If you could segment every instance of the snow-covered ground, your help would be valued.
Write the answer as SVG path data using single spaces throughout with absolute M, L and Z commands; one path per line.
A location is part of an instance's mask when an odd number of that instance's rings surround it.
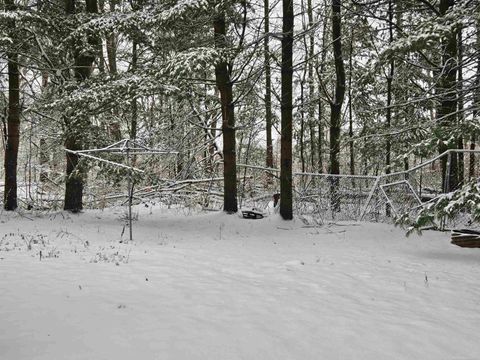
M 443 359 L 468 360 L 480 359 L 480 249 L 460 249 L 449 244 L 449 234 L 436 232 L 405 238 L 403 230 L 385 224 L 345 223 L 311 227 L 299 220 L 284 222 L 275 215 L 261 220 L 246 220 L 221 213 L 189 214 L 185 211 L 138 207 L 139 219 L 134 225 L 134 243 L 119 242 L 129 233 L 123 226 L 124 210 L 88 211 L 79 215 L 59 213 L 40 216 L 0 213 L 0 360 L 135 359 L 223 360 L 236 359 L 313 359 Z

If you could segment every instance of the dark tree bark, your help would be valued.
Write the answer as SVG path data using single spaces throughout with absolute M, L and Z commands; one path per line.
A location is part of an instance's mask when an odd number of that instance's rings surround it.
M 66 170 L 66 183 L 64 205 L 64 210 L 77 212 L 83 209 L 83 200 L 84 176 L 79 168 L 79 156 L 68 152 L 66 154 L 67 167 Z M 85 123 L 88 123 L 88 119 L 82 119 L 75 121 L 66 118 L 66 133 L 65 148 L 70 150 L 77 151 L 82 149 L 82 141 Z M 81 49 L 74 49 L 75 63 L 74 75 L 77 82 L 79 83 L 86 80 L 90 76 L 95 58 L 95 54 L 87 52 L 82 52 Z M 97 13 L 98 9 L 97 0 L 86 0 L 86 11 L 90 13 Z M 67 15 L 71 15 L 75 14 L 75 0 L 65 0 L 65 7 Z M 98 49 L 97 39 L 91 35 L 88 40 L 93 49 Z
M 318 104 L 318 140 L 317 144 L 318 160 L 318 172 L 323 173 L 324 171 L 323 156 L 324 134 L 324 123 L 323 119 L 324 113 L 324 104 L 319 95 Z M 318 94 L 321 94 L 322 90 L 322 78 L 324 71 L 326 61 L 327 49 L 327 37 L 322 35 L 322 52 L 320 62 L 316 64 L 318 83 Z M 323 30 L 322 34 L 326 34 L 328 25 L 328 18 L 324 16 Z
M 300 113 L 300 131 L 298 135 L 298 141 L 300 149 L 300 153 L 301 171 L 304 172 L 306 171 L 305 164 L 305 106 L 304 108 L 305 100 L 305 81 L 306 73 L 304 72 L 301 80 L 300 81 L 300 103 L 303 104 L 299 107 Z
M 463 30 L 459 29 L 458 34 L 458 69 L 457 73 L 458 101 L 457 105 L 458 115 L 458 124 L 461 126 L 464 122 L 465 118 L 464 111 L 463 80 L 463 44 L 462 31 Z M 465 170 L 464 153 L 458 153 L 458 186 L 461 186 L 464 182 L 464 174 Z M 463 150 L 464 146 L 464 138 L 460 135 L 457 140 L 457 148 Z
M 234 108 L 233 95 L 233 84 L 231 80 L 229 66 L 227 60 L 221 59 L 215 66 L 216 84 L 219 91 L 222 111 L 223 154 L 224 172 L 224 211 L 228 213 L 234 213 L 238 212 L 237 195 L 236 151 L 235 126 Z M 227 45 L 226 41 L 226 27 L 225 14 L 222 12 L 217 14 L 214 20 L 214 28 L 215 46 L 220 49 L 225 49 Z
M 39 178 L 41 183 L 48 181 L 48 174 L 47 170 L 49 165 L 48 164 L 49 158 L 47 150 L 47 144 L 45 138 L 41 137 L 39 141 L 39 158 L 40 170 L 40 174 Z M 43 92 L 48 85 L 49 75 L 46 71 L 42 73 L 42 83 L 41 88 Z
M 386 77 L 387 87 L 387 96 L 386 119 L 386 123 L 387 133 L 390 133 L 392 118 L 392 99 L 393 89 L 392 87 L 395 70 L 395 61 L 392 55 L 389 61 L 389 67 L 388 72 Z M 392 144 L 390 136 L 387 136 L 386 147 L 386 160 L 385 158 L 386 166 L 386 174 L 391 174 L 391 146 Z M 393 0 L 389 0 L 388 7 L 389 31 L 389 42 L 393 44 Z
M 264 44 L 264 54 L 265 76 L 265 89 L 266 133 L 266 167 L 273 168 L 273 154 L 272 131 L 272 108 L 271 85 L 271 70 L 270 61 L 269 38 L 269 34 L 268 36 L 270 30 L 269 25 L 269 0 L 264 0 L 264 29 L 265 33 Z
M 440 103 L 437 113 L 441 134 L 439 149 L 439 153 L 456 147 L 456 141 L 451 141 L 447 144 L 445 143 L 449 137 L 449 128 L 456 123 L 456 118 L 457 102 L 456 98 L 457 94 L 456 87 L 457 74 L 456 70 L 457 66 L 457 40 L 456 33 L 454 32 L 446 36 L 442 42 L 442 56 L 438 92 Z M 442 182 L 444 186 L 444 191 L 451 191 L 457 188 L 458 181 L 457 166 L 457 158 L 456 154 L 451 154 L 449 167 L 447 169 L 447 157 L 442 158 L 441 164 L 442 168 Z M 455 4 L 455 0 L 440 0 L 439 9 L 442 16 Z M 448 179 L 448 185 L 446 180 L 447 174 L 449 170 Z
M 475 82 L 476 86 L 476 90 L 474 94 L 474 105 L 473 118 L 476 118 L 478 116 L 480 109 L 480 57 L 477 58 L 477 63 L 476 78 Z M 475 177 L 475 154 L 472 152 L 469 159 L 469 180 L 473 180 Z M 477 37 L 476 40 L 476 51 L 479 52 L 480 50 L 480 19 L 477 19 L 476 26 Z M 470 150 L 475 150 L 476 146 L 477 136 L 478 135 L 474 130 L 470 136 Z
M 137 99 L 133 97 L 131 105 L 132 113 L 130 132 L 130 138 L 134 140 L 135 140 L 137 136 L 137 132 L 138 110 L 138 106 Z M 132 59 L 131 70 L 134 74 L 135 72 L 137 67 L 138 57 L 137 47 L 137 43 L 134 39 L 133 41 L 132 48 Z
M 281 74 L 281 158 L 280 181 L 280 213 L 283 219 L 288 220 L 293 219 L 292 163 L 292 125 L 293 117 L 292 112 L 293 108 L 292 104 L 293 58 L 293 35 L 294 21 L 293 0 L 283 0 L 283 26 L 282 49 Z
M 391 56 L 389 62 L 389 67 L 386 79 L 387 85 L 387 98 L 386 119 L 386 123 L 387 133 L 390 133 L 391 126 L 392 120 L 392 110 L 393 80 L 395 72 L 395 63 L 394 58 L 395 57 Z M 386 152 L 385 164 L 386 166 L 385 171 L 386 175 L 391 173 L 391 157 L 392 141 L 390 135 L 387 135 L 386 142 Z M 393 0 L 389 0 L 388 6 L 389 34 L 389 41 L 391 45 L 394 39 L 393 34 L 393 14 Z M 386 215 L 389 216 L 391 215 L 390 205 L 386 203 Z
M 334 95 L 330 103 L 331 112 L 330 123 L 330 174 L 340 174 L 340 164 L 339 160 L 340 146 L 341 113 L 345 92 L 345 86 L 346 78 L 342 52 L 341 13 L 341 0 L 332 0 L 332 38 L 336 78 Z M 340 204 L 338 190 L 338 178 L 333 178 L 331 187 L 332 199 L 332 210 L 339 211 Z
M 17 170 L 20 130 L 20 81 L 18 61 L 18 54 L 10 50 L 7 54 L 8 82 L 8 103 L 6 144 L 5 155 L 5 179 L 4 206 L 5 210 L 14 210 L 18 207 L 17 198 Z M 6 11 L 14 11 L 16 7 L 13 0 L 6 0 Z M 11 19 L 10 26 L 11 31 L 14 32 L 15 28 L 15 21 Z
M 308 53 L 308 76 L 309 92 L 308 115 L 308 123 L 310 131 L 310 161 L 311 171 L 313 172 L 315 168 L 316 164 L 316 139 L 315 122 L 314 118 L 315 114 L 315 105 L 314 100 L 315 94 L 314 71 L 314 64 L 313 59 L 315 55 L 314 51 L 315 49 L 315 35 L 313 29 L 314 24 L 313 17 L 313 11 L 312 0 L 307 0 L 308 27 L 310 30 L 309 36 Z
M 107 55 L 109 68 L 109 72 L 114 75 L 118 74 L 117 73 L 117 34 L 113 31 L 107 35 L 106 42 Z M 114 13 L 117 1 L 117 0 L 109 0 L 110 11 Z
M 112 31 L 107 34 L 106 41 L 106 45 L 108 65 L 109 72 L 112 76 L 116 76 L 118 74 L 117 65 L 117 43 L 118 37 L 115 31 Z M 121 125 L 118 121 L 114 121 L 109 124 L 109 130 L 110 134 L 115 141 L 118 141 L 122 139 Z M 109 4 L 110 12 L 115 12 L 118 0 L 109 0 Z M 132 102 L 132 118 L 135 116 L 137 111 L 136 106 L 136 98 Z M 136 65 L 136 54 L 132 54 L 132 72 L 134 72 L 134 68 Z M 115 107 L 113 110 L 113 114 L 114 118 L 118 119 L 119 115 L 119 108 Z M 136 43 L 134 38 L 133 41 L 133 46 L 134 50 L 131 52 L 136 52 Z M 133 126 L 133 118 L 132 120 L 132 128 Z M 135 131 L 131 129 L 131 133 Z M 132 136 L 129 138 L 134 139 Z
M 352 88 L 353 66 L 353 48 L 354 32 L 352 28 L 351 32 L 349 58 L 349 70 L 348 93 L 349 102 L 348 100 L 349 125 L 349 142 L 350 174 L 353 175 L 355 174 L 355 155 L 354 151 L 353 130 L 353 109 Z
M 98 43 L 98 62 L 97 60 L 98 65 L 98 69 L 100 74 L 105 74 L 105 60 L 103 52 L 103 46 L 104 46 L 103 42 L 104 42 L 102 37 Z M 98 0 L 98 6 L 100 15 L 101 14 L 105 13 L 105 4 L 104 0 Z

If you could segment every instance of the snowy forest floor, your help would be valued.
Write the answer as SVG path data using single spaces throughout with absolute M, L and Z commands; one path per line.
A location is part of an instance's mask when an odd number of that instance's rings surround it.
M 140 219 L 134 223 L 134 243 L 119 241 L 127 238 L 128 228 L 122 235 L 125 211 L 119 208 L 102 211 L 90 211 L 77 215 L 60 213 L 36 216 L 0 213 L 0 360 L 63 359 L 140 359 L 222 359 L 276 359 L 441 359 L 470 360 L 480 359 L 480 249 L 462 249 L 449 244 L 449 234 L 431 231 L 406 238 L 403 230 L 386 224 L 362 223 L 341 223 L 309 228 L 300 220 L 285 223 L 275 214 L 261 220 L 244 220 L 238 216 L 219 213 L 190 214 L 183 210 L 135 207 Z

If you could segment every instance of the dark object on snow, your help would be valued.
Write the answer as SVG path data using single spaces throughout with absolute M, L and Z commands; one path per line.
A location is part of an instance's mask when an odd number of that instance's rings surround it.
M 274 207 L 277 207 L 278 204 L 280 199 L 280 193 L 275 193 L 274 195 L 273 193 Z
M 457 230 L 452 230 L 451 239 L 451 243 L 458 246 L 468 248 L 480 248 L 480 231 L 473 230 L 467 229 L 461 229 Z
M 263 213 L 256 209 L 252 208 L 251 210 L 242 210 L 242 214 L 243 218 L 248 219 L 261 219 L 264 217 Z

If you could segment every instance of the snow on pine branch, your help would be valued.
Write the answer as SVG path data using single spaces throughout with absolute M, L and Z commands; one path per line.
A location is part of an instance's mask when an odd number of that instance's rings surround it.
M 198 48 L 194 48 L 178 53 L 171 55 L 165 64 L 162 70 L 162 74 L 171 78 L 186 78 L 196 74 L 204 72 L 207 69 L 215 64 L 221 57 L 221 55 L 217 49 L 206 47 L 200 47 Z
M 19 25 L 23 23 L 33 22 L 40 23 L 48 23 L 48 18 L 38 13 L 30 11 L 18 10 L 14 10 L 10 11 L 0 11 L 0 24 L 7 24 L 12 21 L 15 21 L 16 25 Z
M 154 3 L 145 6 L 138 10 L 134 10 L 127 12 L 112 12 L 99 15 L 83 14 L 83 24 L 79 25 L 69 36 L 66 41 L 76 37 L 81 36 L 86 33 L 108 33 L 113 31 L 124 32 L 130 29 L 138 29 L 155 27 L 157 29 L 182 20 L 183 17 L 188 17 L 191 11 L 203 11 L 207 9 L 208 2 L 204 0 L 179 0 L 173 6 L 169 5 Z
M 443 38 L 449 36 L 460 28 L 468 26 L 475 23 L 475 13 L 478 17 L 478 6 L 467 6 L 460 4 L 453 8 L 442 17 L 434 16 L 426 19 L 422 22 L 406 36 L 400 38 L 392 42 L 384 51 L 380 53 L 380 64 L 386 61 L 393 55 L 431 48 L 437 46 Z
M 414 224 L 409 227 L 408 232 L 419 231 L 426 226 L 434 225 L 444 217 L 450 219 L 454 218 L 461 213 L 470 216 L 473 222 L 480 223 L 480 179 L 475 179 L 463 186 L 462 188 L 450 193 L 443 194 L 438 197 L 424 206 L 412 222 L 406 214 L 397 221 L 402 224 Z
M 104 77 L 97 77 L 90 80 L 79 85 L 72 83 L 70 87 L 67 89 L 68 93 L 61 97 L 55 99 L 42 107 L 48 110 L 59 109 L 63 112 L 68 113 L 72 110 L 75 110 L 75 114 L 79 116 L 93 112 L 99 111 L 101 109 L 106 110 L 126 100 L 138 97 L 161 93 L 166 94 L 172 93 L 178 91 L 178 88 L 164 83 L 161 78 L 150 73 L 136 74 L 126 73 L 117 78 L 109 78 L 106 82 Z
M 73 82 L 65 87 L 66 93 L 45 105 L 40 107 L 47 110 L 60 109 L 64 111 L 75 110 L 74 113 L 79 116 L 97 111 L 104 111 L 132 98 L 146 96 L 154 94 L 169 94 L 181 92 L 183 81 L 196 75 L 200 75 L 217 61 L 220 55 L 216 49 L 205 47 L 190 49 L 186 51 L 174 54 L 164 61 L 150 65 L 148 69 L 138 69 L 136 74 L 124 73 L 116 77 L 106 76 L 93 77 L 80 84 Z

